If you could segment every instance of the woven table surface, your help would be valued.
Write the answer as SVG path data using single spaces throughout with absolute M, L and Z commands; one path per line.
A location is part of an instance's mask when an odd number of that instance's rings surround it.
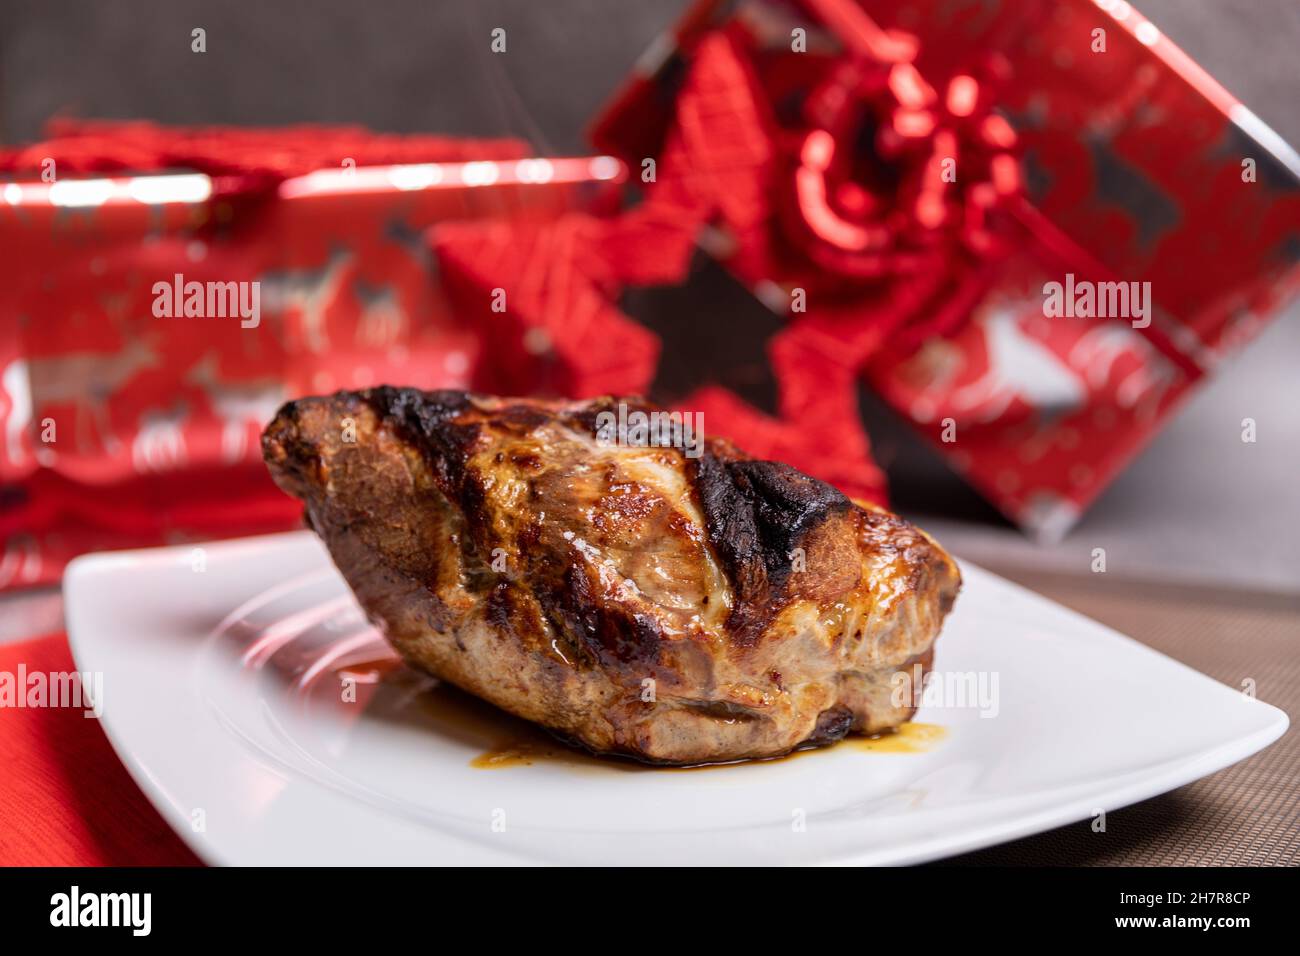
M 1300 598 L 1110 580 L 1103 575 L 1067 577 L 1001 569 L 999 573 L 1109 626 L 1232 687 L 1252 678 L 1258 697 L 1286 711 L 1294 724 L 1275 744 L 1248 759 L 1177 790 L 1107 814 L 1105 832 L 1094 832 L 1088 820 L 1042 834 L 941 861 L 941 865 L 1228 866 L 1300 866 L 1300 742 L 1293 720 L 1300 711 Z

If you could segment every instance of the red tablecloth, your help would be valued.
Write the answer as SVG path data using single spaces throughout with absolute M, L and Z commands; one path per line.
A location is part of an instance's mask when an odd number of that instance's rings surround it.
M 0 706 L 0 865 L 196 865 L 201 863 L 152 807 L 117 758 L 98 721 L 75 708 Z M 0 672 L 15 681 L 21 664 L 28 672 L 72 672 L 75 668 L 65 636 L 61 634 L 0 647 Z

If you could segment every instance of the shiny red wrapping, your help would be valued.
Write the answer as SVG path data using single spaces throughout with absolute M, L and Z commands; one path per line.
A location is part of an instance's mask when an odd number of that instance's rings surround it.
M 480 333 L 485 346 L 470 380 L 475 390 L 583 397 L 604 394 L 647 394 L 685 412 L 702 413 L 704 434 L 729 438 L 755 457 L 784 461 L 832 483 L 854 497 L 884 503 L 884 479 L 871 458 L 865 434 L 857 426 L 850 376 L 841 364 L 815 350 L 785 349 L 777 359 L 787 369 L 776 415 L 756 408 L 725 388 L 704 381 L 685 393 L 662 392 L 654 387 L 656 368 L 680 363 L 682 355 L 664 348 L 658 336 L 623 312 L 616 303 L 628 286 L 671 285 L 687 279 L 692 243 L 675 215 L 665 221 L 654 202 L 620 215 L 600 218 L 576 212 L 529 229 L 510 224 L 471 224 L 442 228 L 431 233 L 446 286 L 458 306 L 457 315 Z M 694 297 L 706 323 L 710 319 L 708 298 Z M 688 342 L 686 348 L 697 351 L 704 346 Z
M 1063 533 L 1211 370 L 1258 331 L 1300 284 L 1300 158 L 1128 4 L 1070 0 L 956 4 L 940 0 L 705 1 L 658 43 L 593 130 L 598 147 L 622 157 L 635 174 L 654 159 L 656 180 L 645 184 L 646 204 L 661 209 L 785 320 L 766 348 L 782 394 L 806 388 L 806 355 L 819 358 L 820 413 L 837 415 L 840 434 L 861 432 L 852 395 L 857 382 L 875 390 L 937 447 L 957 470 L 1024 529 L 1049 539 Z M 1048 317 L 1046 287 L 1067 281 L 1151 283 L 1148 316 Z M 790 424 L 826 429 L 822 419 L 791 419 Z
M 261 462 L 257 435 L 281 402 L 296 395 L 389 382 L 429 388 L 465 386 L 480 352 L 480 339 L 453 315 L 423 233 L 436 224 L 492 217 L 531 222 L 616 198 L 609 186 L 623 174 L 611 159 L 531 160 L 523 142 L 380 136 L 354 129 L 176 130 L 135 123 L 63 124 L 50 141 L 0 154 L 0 257 L 7 263 L 0 318 L 0 589 L 55 581 L 69 558 L 85 551 L 176 542 L 284 529 L 299 524 L 301 507 L 274 488 Z M 240 317 L 157 317 L 154 286 L 178 274 L 187 282 L 259 282 L 260 322 L 245 329 Z M 136 174 L 172 170 L 163 178 Z

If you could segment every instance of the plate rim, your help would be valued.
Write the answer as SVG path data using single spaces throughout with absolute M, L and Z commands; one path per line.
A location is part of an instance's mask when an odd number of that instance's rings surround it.
M 1108 813 L 1190 784 L 1256 754 L 1279 739 L 1290 727 L 1290 715 L 1275 705 L 1256 697 L 1251 707 L 1260 707 L 1269 719 L 1255 731 L 1159 766 L 1164 768 L 1118 787 L 1101 782 L 1078 795 L 1001 820 L 979 821 L 953 832 L 947 831 L 895 848 L 859 851 L 818 861 L 818 865 L 841 866 L 878 865 L 908 865 L 935 861 L 1038 834 L 1090 817 L 1099 792 L 1105 792 Z M 117 571 L 134 559 L 181 559 L 181 553 L 197 547 L 217 547 L 226 552 L 240 547 L 287 546 L 316 538 L 310 530 L 305 529 L 236 538 L 207 540 L 159 547 L 96 552 L 78 556 L 66 566 L 62 580 L 66 633 L 75 666 L 82 671 L 88 650 L 76 599 L 85 578 Z M 302 865 L 287 861 L 242 861 L 231 859 L 222 845 L 206 833 L 196 832 L 171 800 L 117 724 L 107 700 L 98 723 L 129 776 L 180 839 L 201 861 L 213 865 Z M 971 562 L 959 560 L 963 573 L 972 568 L 1042 605 L 1103 630 L 1107 639 L 1119 640 L 1236 694 L 1240 691 L 1101 622 Z M 516 865 L 557 865 L 554 861 L 521 850 L 502 850 Z M 454 832 L 437 830 L 438 839 L 450 845 L 470 843 Z M 294 782 L 324 790 L 317 782 L 296 773 Z

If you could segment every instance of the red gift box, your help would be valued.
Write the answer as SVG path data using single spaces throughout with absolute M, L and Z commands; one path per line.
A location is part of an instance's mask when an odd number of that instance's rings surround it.
M 521 142 L 380 136 L 353 129 L 167 130 L 144 124 L 63 124 L 49 142 L 0 154 L 0 253 L 11 266 L 0 306 L 0 496 L 0 589 L 54 581 L 68 559 L 83 551 L 284 529 L 298 522 L 299 508 L 275 489 L 261 463 L 257 435 L 279 404 L 294 395 L 391 382 L 428 388 L 464 386 L 482 345 L 449 309 L 424 232 L 435 224 L 493 217 L 539 222 L 575 208 L 607 203 L 623 168 L 611 158 L 534 159 Z
M 611 217 L 572 213 L 533 227 L 497 223 L 444 225 L 429 233 L 446 286 L 462 319 L 477 329 L 486 346 L 470 380 L 473 390 L 587 397 L 605 394 L 642 394 L 701 419 L 708 434 L 729 439 L 753 457 L 783 461 L 834 484 L 856 499 L 884 503 L 884 481 L 856 419 L 851 372 L 832 356 L 795 342 L 772 357 L 785 373 L 772 409 L 760 409 L 715 382 L 702 380 L 685 389 L 658 388 L 656 370 L 680 368 L 692 353 L 708 358 L 716 349 L 731 350 L 735 342 L 685 341 L 671 348 L 619 306 L 631 290 L 682 287 L 680 308 L 705 312 L 697 317 L 686 311 L 675 323 L 705 330 L 719 305 L 711 296 L 686 284 L 692 275 L 692 235 L 674 215 L 661 219 L 662 208 L 649 204 Z
M 1218 363 L 1251 338 L 1297 289 L 1300 158 L 1126 3 L 1078 1 L 957 6 L 935 0 L 708 1 L 697 4 L 650 57 L 594 128 L 594 140 L 636 170 L 656 161 L 645 204 L 674 210 L 680 231 L 698 238 L 756 295 L 787 319 L 768 347 L 772 367 L 784 384 L 799 373 L 789 354 L 820 354 L 839 370 L 822 373 L 825 390 L 843 389 L 838 406 L 850 404 L 848 379 L 864 380 L 936 445 L 954 467 L 1020 526 L 1046 539 L 1061 535 Z

